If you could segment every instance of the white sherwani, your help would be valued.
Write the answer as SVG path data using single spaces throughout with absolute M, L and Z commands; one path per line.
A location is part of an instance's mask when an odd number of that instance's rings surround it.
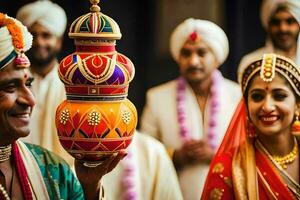
M 30 128 L 31 132 L 27 137 L 22 139 L 23 141 L 39 145 L 59 155 L 65 159 L 70 165 L 73 165 L 73 159 L 62 147 L 58 139 L 57 132 L 55 124 L 55 114 L 57 106 L 64 100 L 66 99 L 65 90 L 63 83 L 59 79 L 57 70 L 58 62 L 55 67 L 44 77 L 42 77 L 37 74 L 33 74 L 34 80 L 32 86 L 32 90 L 34 94 L 36 103 L 33 109 L 31 120 Z
M 173 80 L 160 86 L 150 89 L 147 93 L 146 105 L 144 109 L 141 121 L 141 127 L 142 131 L 158 139 L 164 144 L 166 148 L 171 148 L 175 149 L 180 148 L 183 143 L 179 130 L 179 124 L 177 119 L 176 96 L 176 91 L 177 81 Z M 219 145 L 225 133 L 228 125 L 237 105 L 241 98 L 241 94 L 239 85 L 227 79 L 223 79 L 222 88 L 220 88 L 220 99 L 221 107 L 216 120 L 218 126 L 217 129 L 217 142 Z M 185 166 L 178 174 L 180 184 L 184 199 L 187 200 L 199 200 L 202 192 L 207 174 L 210 166 L 206 164 L 197 164 L 199 165 Z M 200 109 L 195 95 L 191 88 L 187 86 L 186 95 L 186 107 L 187 125 L 193 139 L 202 139 L 206 137 L 205 133 L 208 127 L 209 117 L 209 103 L 206 104 L 206 107 L 203 115 Z M 202 116 L 206 116 L 203 121 Z
M 144 134 L 136 132 L 133 140 L 128 150 L 132 152 L 132 157 L 134 165 L 136 176 L 135 182 L 137 197 L 138 200 L 181 200 L 182 196 L 178 182 L 177 175 L 170 159 L 163 145 L 156 140 Z M 124 177 L 124 164 L 126 156 L 117 166 L 114 170 L 103 177 L 101 181 L 104 187 L 105 195 L 108 200 L 122 200 L 124 189 L 122 186 L 122 180 Z

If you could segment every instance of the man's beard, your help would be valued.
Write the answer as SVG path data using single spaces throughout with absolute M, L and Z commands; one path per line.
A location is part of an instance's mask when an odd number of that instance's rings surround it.
M 298 37 L 298 33 L 297 35 L 292 34 L 294 33 L 288 32 L 280 32 L 275 35 L 271 35 L 271 39 L 274 46 L 274 47 L 283 51 L 287 51 L 291 49 L 294 45 L 295 44 L 297 44 Z M 290 37 L 291 39 L 292 37 L 292 41 L 291 41 L 288 43 L 282 43 L 279 38 L 280 36 L 281 35 L 286 35 Z
M 44 58 L 40 58 L 39 55 L 38 57 L 36 52 L 39 50 L 35 47 L 32 47 L 27 53 L 28 56 L 32 65 L 39 68 L 40 69 L 46 67 L 57 57 L 58 51 L 54 49 L 48 49 L 48 56 Z

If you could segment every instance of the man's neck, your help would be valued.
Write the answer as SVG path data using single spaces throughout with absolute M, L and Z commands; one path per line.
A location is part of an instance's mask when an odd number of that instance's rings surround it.
M 206 79 L 201 82 L 197 83 L 190 83 L 189 81 L 189 84 L 196 95 L 197 96 L 205 97 L 209 96 L 210 92 L 210 88 L 212 83 L 211 77 L 210 77 Z
M 189 83 L 189 84 L 194 92 L 196 96 L 197 101 L 201 112 L 202 112 L 202 118 L 204 121 L 204 113 L 208 97 L 209 97 L 211 85 L 212 83 L 211 77 L 210 77 L 198 83 Z
M 53 60 L 49 63 L 44 66 L 40 66 L 34 65 L 32 63 L 31 67 L 32 71 L 40 76 L 44 78 L 53 68 L 57 64 L 57 60 L 55 59 Z
M 291 59 L 294 60 L 296 56 L 297 47 L 295 44 L 294 46 L 287 50 L 284 50 L 275 48 L 275 53 L 280 54 L 278 55 L 282 55 Z

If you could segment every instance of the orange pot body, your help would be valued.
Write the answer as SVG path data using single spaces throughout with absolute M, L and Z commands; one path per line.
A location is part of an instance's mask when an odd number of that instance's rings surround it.
M 60 142 L 65 150 L 70 154 L 77 159 L 87 161 L 99 161 L 108 155 L 110 155 L 119 151 L 127 148 L 131 142 L 137 123 L 137 112 L 135 107 L 127 98 L 121 101 L 111 102 L 79 102 L 67 100 L 63 101 L 58 107 L 56 111 L 56 126 Z

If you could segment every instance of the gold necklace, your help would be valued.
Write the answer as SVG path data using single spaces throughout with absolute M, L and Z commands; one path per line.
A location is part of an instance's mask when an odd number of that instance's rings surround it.
M 272 155 L 272 157 L 276 163 L 278 163 L 283 169 L 287 169 L 287 165 L 292 163 L 296 158 L 298 154 L 298 147 L 297 142 L 295 139 L 294 146 L 291 152 L 284 156 Z
M 5 161 L 9 159 L 11 155 L 12 145 L 10 144 L 6 146 L 0 146 L 0 162 L 1 162 Z

